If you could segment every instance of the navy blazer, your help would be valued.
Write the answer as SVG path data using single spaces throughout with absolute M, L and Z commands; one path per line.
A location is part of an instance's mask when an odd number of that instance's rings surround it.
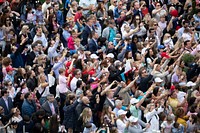
M 96 53 L 99 48 L 98 43 L 97 45 L 97 41 L 96 43 L 94 39 L 90 39 L 88 43 L 89 50 L 92 54 Z
M 27 62 L 27 65 L 33 66 L 33 60 L 34 60 L 36 56 L 34 52 L 32 50 L 31 52 L 27 54 L 27 59 L 26 57 L 27 61 L 26 59 Z
M 82 33 L 82 40 L 81 44 L 84 46 L 87 46 L 88 42 L 88 38 L 91 36 L 92 32 L 90 28 L 88 27 L 90 26 L 85 25 L 84 29 Z
M 3 98 L 0 98 L 0 107 L 1 105 L 4 109 L 4 113 L 5 115 L 9 115 L 11 110 L 13 107 L 13 103 L 11 98 L 9 96 L 8 99 L 8 109 L 5 102 Z

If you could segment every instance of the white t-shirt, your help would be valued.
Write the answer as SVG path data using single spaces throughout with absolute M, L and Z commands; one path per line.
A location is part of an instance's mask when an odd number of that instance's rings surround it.
M 173 122 L 170 124 L 167 123 L 167 121 L 163 121 L 162 125 L 161 123 L 161 128 L 165 129 L 164 130 L 164 133 L 170 133 L 173 126 L 173 123 L 175 122 Z
M 180 103 L 182 103 L 183 102 L 185 98 L 183 97 L 187 94 L 185 92 L 179 91 L 177 94 L 177 98 Z

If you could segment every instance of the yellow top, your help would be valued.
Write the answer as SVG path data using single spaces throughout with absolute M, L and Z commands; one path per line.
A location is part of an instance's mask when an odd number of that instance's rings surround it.
M 177 98 L 176 99 L 169 97 L 169 104 L 172 108 L 174 111 L 177 107 L 179 102 Z
M 177 121 L 177 123 L 182 124 L 186 129 L 187 125 L 186 120 L 182 118 L 178 118 Z

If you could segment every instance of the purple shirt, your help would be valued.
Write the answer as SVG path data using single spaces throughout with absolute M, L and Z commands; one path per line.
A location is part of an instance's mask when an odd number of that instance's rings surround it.
M 177 82 L 178 84 L 179 80 L 178 76 L 175 72 L 172 76 L 171 82 L 173 83 Z

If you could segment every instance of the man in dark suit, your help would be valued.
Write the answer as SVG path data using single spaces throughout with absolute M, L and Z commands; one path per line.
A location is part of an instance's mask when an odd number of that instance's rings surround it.
M 0 107 L 1 105 L 4 109 L 4 115 L 9 115 L 11 111 L 11 110 L 13 107 L 12 99 L 9 97 L 9 91 L 8 93 L 7 89 L 3 89 L 1 92 L 2 98 L 0 98 Z
M 27 58 L 27 65 L 34 66 L 32 65 L 36 62 L 36 58 L 38 55 L 38 50 L 39 52 L 38 48 L 38 44 L 37 41 L 33 43 L 32 46 L 32 51 L 29 53 L 28 54 L 26 60 Z
M 98 46 L 98 42 L 97 41 L 99 37 L 97 32 L 92 32 L 92 38 L 89 40 L 88 45 L 89 51 L 93 54 L 97 54 L 101 52 L 103 51 L 100 49 L 102 47 Z
M 115 93 L 111 90 L 108 90 L 106 94 L 106 98 L 104 104 L 105 105 L 110 106 L 112 109 L 112 111 L 115 107 L 115 103 L 113 98 L 114 94 Z
M 47 97 L 47 101 L 42 105 L 42 107 L 45 111 L 48 116 L 51 116 L 55 114 L 58 114 L 58 105 L 56 100 L 55 99 L 53 94 L 49 94 Z
M 90 102 L 90 101 L 88 97 L 84 96 L 83 98 L 82 96 L 81 102 L 76 106 L 76 110 L 77 116 L 81 116 L 80 115 L 84 109 L 84 108 L 89 107 L 90 109 L 90 104 L 89 106 Z
M 87 46 L 88 44 L 88 38 L 91 37 L 92 31 L 94 31 L 93 27 L 92 29 L 93 21 L 94 23 L 93 17 L 89 17 L 86 21 L 86 24 L 82 33 L 82 40 L 81 44 L 84 46 Z

